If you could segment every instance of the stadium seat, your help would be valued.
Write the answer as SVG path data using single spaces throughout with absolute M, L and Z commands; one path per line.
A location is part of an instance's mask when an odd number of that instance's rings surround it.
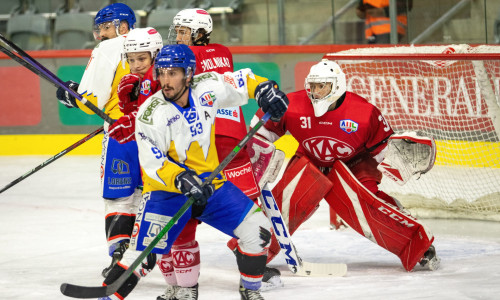
M 28 13 L 12 15 L 7 22 L 7 34 L 13 42 L 23 49 L 26 50 L 40 50 L 49 48 L 50 32 L 50 20 L 43 15 L 27 12 Z
M 68 13 L 58 14 L 55 20 L 54 37 L 54 49 L 92 49 L 96 44 L 92 31 L 93 29 L 94 16 L 88 13 Z
M 148 16 L 147 26 L 155 28 L 161 35 L 164 43 L 166 46 L 170 26 L 172 25 L 173 19 L 180 9 L 176 8 L 157 8 L 151 12 Z

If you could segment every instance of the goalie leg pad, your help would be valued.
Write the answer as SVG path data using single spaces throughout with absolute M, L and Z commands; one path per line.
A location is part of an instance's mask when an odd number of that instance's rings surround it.
M 291 160 L 283 176 L 274 188 L 272 192 L 281 211 L 284 221 L 287 223 L 290 234 L 294 233 L 298 227 L 312 215 L 319 205 L 319 203 L 333 186 L 329 179 L 304 156 L 302 157 L 294 156 Z
M 254 175 L 261 189 L 267 183 L 272 183 L 276 180 L 285 158 L 285 154 L 282 150 L 277 150 L 274 144 L 266 140 L 256 136 L 254 136 L 249 141 L 246 148 L 251 161 L 254 172 Z
M 434 239 L 433 235 L 416 219 L 405 212 L 377 197 L 359 182 L 342 161 L 336 161 L 328 177 L 334 185 L 332 191 L 325 196 L 326 200 L 346 223 L 359 233 L 380 246 L 397 255 L 407 271 L 411 271 L 431 245 Z

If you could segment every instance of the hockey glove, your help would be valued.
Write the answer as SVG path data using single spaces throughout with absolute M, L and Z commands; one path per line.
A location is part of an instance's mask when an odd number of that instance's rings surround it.
M 135 111 L 127 115 L 124 115 L 111 125 L 108 130 L 110 136 L 116 140 L 121 144 L 123 144 L 133 140 L 135 140 L 135 121 L 136 113 Z
M 77 107 L 77 103 L 75 97 L 73 96 L 67 91 L 61 87 L 59 87 L 56 92 L 56 97 L 58 98 L 59 102 L 68 108 L 72 108 Z M 65 82 L 65 85 L 70 88 L 76 92 L 78 89 L 79 84 L 75 82 L 70 80 L 70 81 Z
M 287 96 L 280 90 L 279 90 L 276 82 L 271 80 L 263 82 L 258 85 L 255 90 L 255 97 L 258 103 L 259 107 L 266 113 L 269 111 L 271 115 L 271 120 L 275 122 L 279 121 L 286 111 L 289 103 Z
M 214 193 L 215 189 L 214 185 L 210 183 L 202 187 L 201 185 L 202 181 L 197 175 L 195 171 L 191 170 L 186 170 L 177 175 L 175 179 L 175 184 L 178 189 L 186 196 L 195 198 L 194 206 L 204 207 L 207 203 L 208 198 Z
M 140 77 L 136 74 L 127 74 L 122 77 L 118 86 L 117 91 L 119 99 L 119 105 L 120 109 L 124 114 L 128 114 L 133 111 L 135 111 L 138 105 L 137 101 L 139 93 L 140 83 Z

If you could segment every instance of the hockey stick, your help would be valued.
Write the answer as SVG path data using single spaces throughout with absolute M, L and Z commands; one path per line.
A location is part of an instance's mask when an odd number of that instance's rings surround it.
M 6 45 L 10 48 L 10 49 L 3 47 L 2 52 L 6 54 L 12 58 L 22 65 L 26 67 L 33 72 L 47 80 L 56 86 L 62 88 L 69 93 L 102 119 L 110 124 L 111 124 L 115 121 L 112 119 L 101 110 L 92 103 L 70 88 L 66 86 L 64 82 L 49 70 L 47 69 L 23 50 L 12 42 L 0 34 L 0 40 Z M 18 59 L 14 59 L 11 55 L 18 57 Z M 17 55 L 10 50 L 11 48 Z M 7 51 L 11 53 L 7 54 Z M 30 65 L 31 67 L 26 66 Z
M 127 270 L 122 274 L 111 284 L 104 286 L 94 287 L 80 286 L 67 283 L 63 283 L 60 288 L 61 291 L 64 295 L 75 298 L 99 298 L 108 296 L 114 294 L 125 282 L 128 278 L 149 254 L 161 239 L 182 216 L 195 201 L 194 197 L 190 197 L 186 202 L 157 235 L 133 262 Z M 270 114 L 266 113 L 262 118 L 235 147 L 211 174 L 206 179 L 202 184 L 202 186 L 210 183 L 229 163 L 246 144 L 249 140 L 258 130 L 263 124 L 269 120 Z
M 1 45 L 0 46 L 0 51 L 2 52 L 17 62 L 31 71 L 37 75 L 41 76 L 43 78 L 53 84 L 54 86 L 59 87 L 58 85 L 54 83 L 44 74 L 40 72 L 36 69 L 30 64 L 6 48 Z
M 335 277 L 346 276 L 347 268 L 346 264 L 340 263 L 315 263 L 303 261 L 299 255 L 292 241 L 286 225 L 283 219 L 280 211 L 270 189 L 269 189 L 267 182 L 263 187 L 259 198 L 266 215 L 272 224 L 280 246 L 285 256 L 285 260 L 291 272 L 300 276 L 328 276 Z
M 105 128 L 101 127 L 100 128 L 91 133 L 75 143 L 44 162 L 18 178 L 10 183 L 0 190 L 0 194 L 1 193 L 30 176 L 44 167 L 53 162 L 64 155 L 76 148 L 90 139 L 103 131 Z

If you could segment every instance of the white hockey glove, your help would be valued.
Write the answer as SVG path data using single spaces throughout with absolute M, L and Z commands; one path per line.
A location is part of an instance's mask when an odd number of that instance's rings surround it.
M 276 149 L 274 144 L 259 137 L 255 136 L 248 141 L 247 148 L 246 148 L 250 158 L 254 172 L 254 176 L 261 190 L 266 183 L 271 183 L 275 181 L 279 173 L 285 158 L 285 154 L 283 151 Z
M 434 166 L 436 155 L 436 146 L 433 138 L 424 136 L 416 132 L 404 132 L 400 134 L 395 134 L 390 137 L 384 160 L 377 167 L 383 174 L 401 185 L 405 184 L 409 179 L 415 175 L 419 178 L 421 174 L 428 172 Z

